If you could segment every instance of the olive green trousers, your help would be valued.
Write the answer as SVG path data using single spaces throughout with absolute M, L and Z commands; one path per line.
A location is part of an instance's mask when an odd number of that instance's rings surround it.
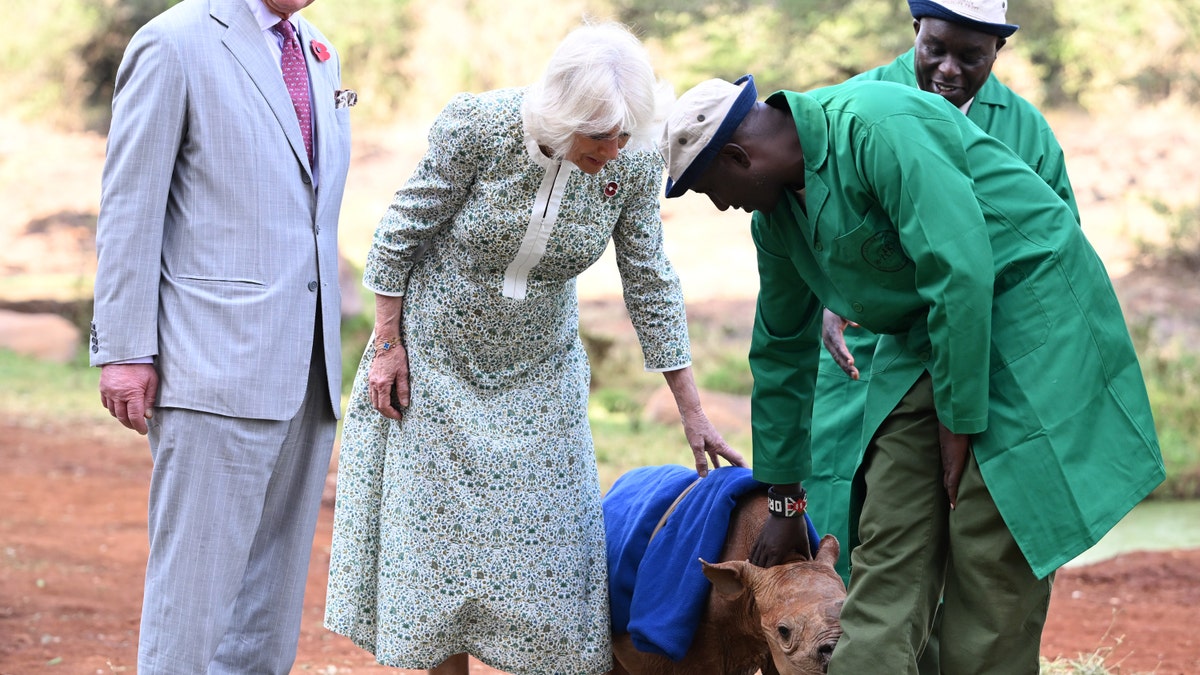
M 1047 613 L 1053 576 L 1036 579 L 996 507 L 971 456 L 961 479 L 957 507 L 952 511 L 943 484 L 938 428 L 930 376 L 924 374 L 875 433 L 860 470 L 863 501 L 857 525 L 860 543 L 852 552 L 850 585 L 841 620 L 844 633 L 830 661 L 829 675 L 917 675 L 919 660 L 929 641 L 939 600 L 944 602 L 936 646 L 940 672 L 947 675 L 1036 675 L 1041 636 Z

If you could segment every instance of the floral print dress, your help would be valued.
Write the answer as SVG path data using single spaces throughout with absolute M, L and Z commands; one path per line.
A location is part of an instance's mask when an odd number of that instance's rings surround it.
M 626 306 L 639 337 L 647 370 L 671 370 L 691 363 L 684 309 L 679 281 L 663 252 L 658 204 L 662 167 L 657 152 L 628 148 L 595 175 L 585 174 L 568 161 L 547 159 L 522 129 L 520 88 L 455 97 L 433 124 L 427 153 L 380 223 L 364 274 L 364 285 L 380 294 L 404 296 L 403 333 L 410 364 L 411 402 L 399 423 L 372 409 L 365 385 L 374 350 L 368 345 L 355 380 L 343 430 L 325 624 L 392 666 L 429 669 L 454 653 L 469 652 L 492 666 L 514 674 L 583 674 L 608 672 L 611 661 L 604 533 L 598 480 L 587 411 L 589 364 L 579 336 L 575 278 L 600 258 L 611 238 L 623 283 Z

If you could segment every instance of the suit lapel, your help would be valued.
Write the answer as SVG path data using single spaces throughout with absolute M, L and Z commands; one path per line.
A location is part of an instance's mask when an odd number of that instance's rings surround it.
M 278 65 L 273 60 L 264 42 L 262 32 L 244 0 L 211 0 L 210 15 L 227 28 L 222 41 L 255 84 L 276 117 L 297 159 L 311 178 L 311 170 L 296 114 Z
M 330 145 L 334 137 L 335 120 L 334 91 L 336 84 L 333 80 L 335 74 L 331 74 L 333 59 L 322 62 L 312 53 L 311 42 L 316 38 L 314 28 L 300 17 L 298 38 L 304 55 L 309 76 L 311 93 L 311 107 L 313 111 L 315 154 L 317 158 L 331 160 L 334 149 Z

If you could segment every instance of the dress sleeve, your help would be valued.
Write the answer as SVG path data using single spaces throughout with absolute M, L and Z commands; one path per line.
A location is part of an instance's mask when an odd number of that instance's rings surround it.
M 910 349 L 926 355 L 935 390 L 935 403 L 940 421 L 957 434 L 979 433 L 987 427 L 992 296 L 995 275 L 990 236 L 975 192 L 958 121 L 914 114 L 889 116 L 862 129 L 853 142 L 859 171 L 898 230 L 901 247 L 914 264 L 917 292 L 928 307 L 927 321 L 912 328 L 906 339 Z
M 755 212 L 752 224 L 752 234 L 756 245 L 760 285 L 750 349 L 749 360 L 754 383 L 751 401 L 753 472 L 757 480 L 775 484 L 798 482 L 811 475 L 811 417 L 820 345 L 820 320 L 822 304 L 801 277 L 787 253 L 787 245 L 778 239 L 769 219 Z
M 645 169 L 632 177 L 634 195 L 626 203 L 613 230 L 614 251 L 623 287 L 624 302 L 642 347 L 645 367 L 648 371 L 665 371 L 683 368 L 691 364 L 691 357 L 684 299 L 679 279 L 664 250 L 658 194 L 662 179 L 662 164 L 656 153 L 646 152 L 637 164 Z
M 368 254 L 363 277 L 363 286 L 382 295 L 400 296 L 404 294 L 414 259 L 423 245 L 449 226 L 467 198 L 474 183 L 479 164 L 477 140 L 481 132 L 477 123 L 478 109 L 476 96 L 461 93 L 450 101 L 434 122 L 428 137 L 428 150 L 407 182 L 395 195 L 375 232 L 372 246 Z

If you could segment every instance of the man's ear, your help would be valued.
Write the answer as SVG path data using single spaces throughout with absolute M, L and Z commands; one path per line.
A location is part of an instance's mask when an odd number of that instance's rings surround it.
M 996 50 L 997 54 L 1006 43 L 1008 41 L 1004 38 L 997 38 Z
M 739 144 L 735 143 L 726 143 L 718 153 L 718 157 L 722 158 L 726 161 L 732 162 L 742 169 L 748 168 L 751 163 L 749 155 L 745 148 Z
M 920 28 L 921 22 L 920 24 L 920 19 L 915 19 L 914 17 L 913 23 L 914 35 L 919 34 Z

